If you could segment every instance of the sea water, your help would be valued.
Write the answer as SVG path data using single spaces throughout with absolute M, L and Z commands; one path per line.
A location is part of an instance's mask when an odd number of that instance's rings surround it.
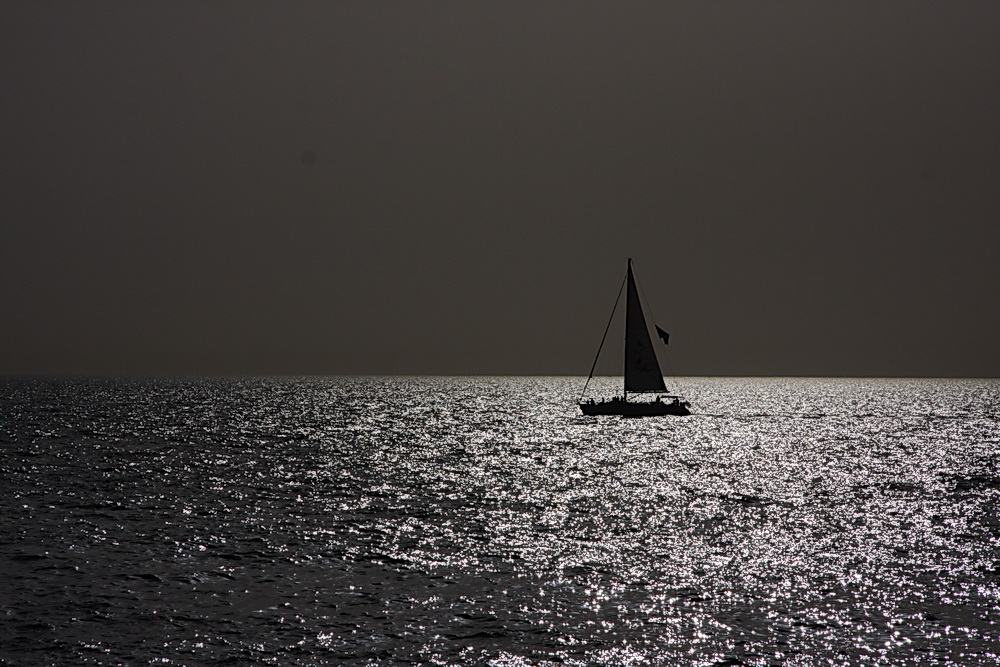
M 1000 663 L 1000 380 L 930 380 L 678 378 L 676 385 L 691 402 L 695 415 L 681 418 L 583 417 L 575 404 L 582 378 L 409 378 L 206 379 L 0 379 L 0 663 L 14 665 L 118 664 L 739 665 L 963 665 Z M 620 393 L 619 378 L 592 382 L 592 395 Z

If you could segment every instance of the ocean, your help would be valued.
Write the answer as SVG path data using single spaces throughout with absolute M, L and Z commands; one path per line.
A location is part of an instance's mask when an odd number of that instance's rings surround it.
M 0 378 L 0 664 L 11 665 L 526 665 L 1000 665 L 1000 380 L 748 378 L 678 378 L 670 383 L 690 400 L 695 415 L 657 418 L 583 417 L 575 404 L 584 378 L 347 377 L 210 379 Z M 620 393 L 620 378 L 599 378 L 590 395 Z

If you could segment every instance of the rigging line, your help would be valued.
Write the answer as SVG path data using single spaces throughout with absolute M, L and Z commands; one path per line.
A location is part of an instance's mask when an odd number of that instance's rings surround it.
M 593 376 L 594 371 L 613 319 L 623 290 L 627 279 L 627 273 L 625 278 L 624 278 L 619 290 L 613 309 L 600 344 L 589 375 L 579 399 L 578 402 L 582 400 L 588 386 Z
M 650 314 L 650 319 L 656 328 L 656 319 L 645 296 L 641 283 L 635 277 L 635 282 L 646 313 Z M 670 363 L 669 357 L 664 349 L 663 356 L 666 361 L 669 375 L 677 388 L 677 393 L 683 396 L 683 393 L 680 389 L 680 385 Z M 654 354 L 660 355 L 654 349 Z M 634 268 L 632 273 L 635 274 Z
M 669 357 L 665 351 L 663 354 L 665 359 L 671 379 L 674 383 L 677 388 L 677 393 L 682 396 L 685 396 L 684 392 L 680 390 L 680 382 L 677 381 L 677 377 L 674 372 L 670 363 Z

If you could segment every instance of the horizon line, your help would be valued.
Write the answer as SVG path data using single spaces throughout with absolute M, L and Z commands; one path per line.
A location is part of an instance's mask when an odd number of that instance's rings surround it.
M 0 378 L 66 379 L 100 378 L 143 379 L 201 378 L 235 379 L 252 378 L 409 378 L 423 377 L 434 378 L 587 378 L 580 374 L 499 374 L 477 373 L 265 373 L 258 374 L 250 373 L 157 373 L 59 372 L 49 373 L 0 373 Z M 672 378 L 791 379 L 851 379 L 950 380 L 1000 380 L 1000 376 L 975 376 L 887 375 L 751 375 L 706 374 L 702 375 L 679 375 L 663 376 L 668 380 Z M 624 375 L 594 375 L 593 378 L 622 378 Z

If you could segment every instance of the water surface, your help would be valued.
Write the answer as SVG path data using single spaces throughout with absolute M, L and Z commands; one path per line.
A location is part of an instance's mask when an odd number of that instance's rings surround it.
M 686 418 L 583 417 L 574 406 L 581 378 L 271 378 L 267 379 L 9 379 L 0 381 L 0 502 L 0 662 L 7 664 L 189 664 L 692 665 L 1000 664 L 1000 442 L 999 381 L 680 378 L 678 383 L 697 413 Z M 596 393 L 618 393 L 620 379 L 599 379 Z

